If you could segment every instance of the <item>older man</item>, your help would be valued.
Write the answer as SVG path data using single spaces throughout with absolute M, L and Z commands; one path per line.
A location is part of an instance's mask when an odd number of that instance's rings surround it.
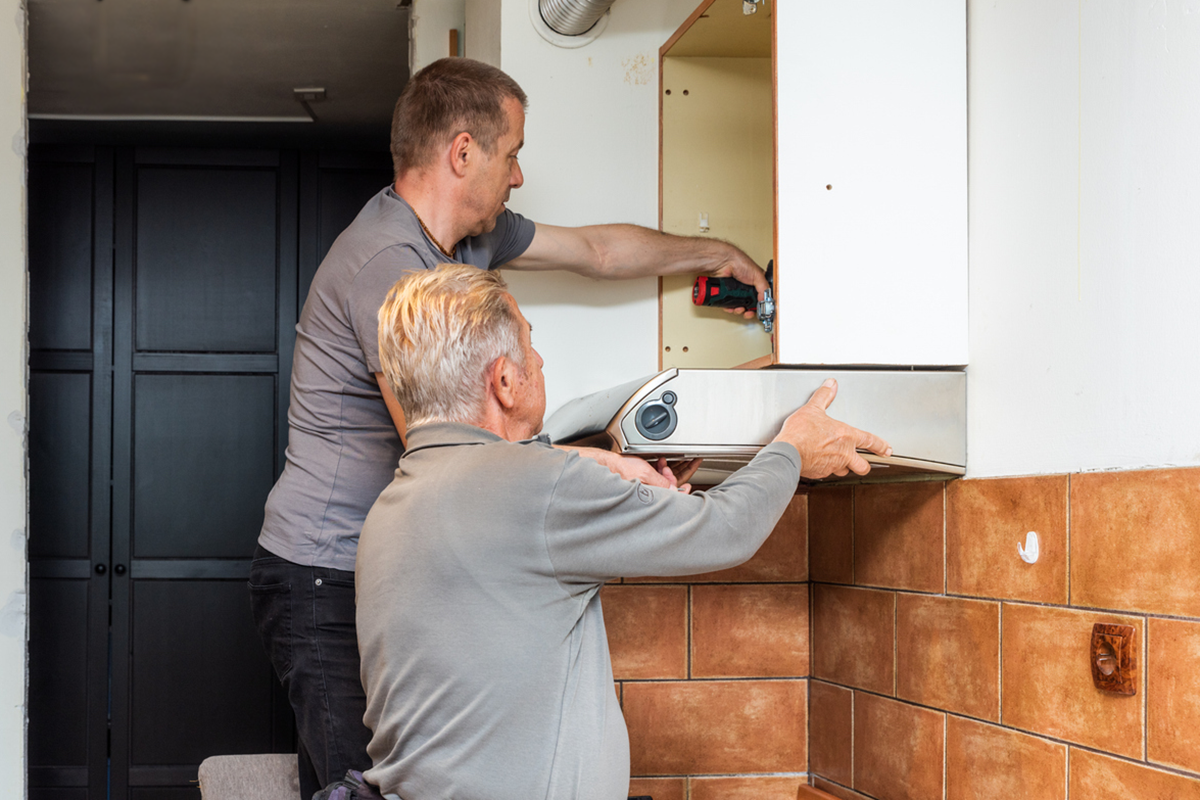
M 531 439 L 541 428 L 545 402 L 541 359 L 531 344 L 531 329 L 498 275 L 446 265 L 398 282 L 380 311 L 380 350 L 384 373 L 410 424 L 408 446 L 391 483 L 376 501 L 363 527 L 357 561 L 358 627 L 373 765 L 366 777 L 388 795 L 411 800 L 619 800 L 628 791 L 629 755 L 626 728 L 615 694 L 599 594 L 602 584 L 616 577 L 689 574 L 731 567 L 749 558 L 770 533 L 796 489 L 798 478 L 870 469 L 855 448 L 889 454 L 886 442 L 825 416 L 836 390 L 832 380 L 786 421 L 778 437 L 749 464 L 712 491 L 694 494 L 627 481 L 594 461 Z
M 376 340 L 377 313 L 389 288 L 402 276 L 450 260 L 479 268 L 564 269 L 601 279 L 698 272 L 732 276 L 765 289 L 764 273 L 739 249 L 716 240 L 675 237 L 632 225 L 602 225 L 574 228 L 536 224 L 505 208 L 510 192 L 524 183 L 517 157 L 524 143 L 525 94 L 514 80 L 496 68 L 467 59 L 442 59 L 412 77 L 397 104 L 391 132 L 395 182 L 375 195 L 335 242 L 315 276 L 297 328 L 289 413 L 289 440 L 285 468 L 269 498 L 250 576 L 252 604 L 258 628 L 295 712 L 299 736 L 302 797 L 308 800 L 316 789 L 353 768 L 365 768 L 368 733 L 362 722 L 364 704 L 355 639 L 353 569 L 360 528 L 371 504 L 387 484 L 403 449 L 404 416 L 382 379 Z M 626 476 L 666 487 L 668 481 L 640 461 L 593 450 L 586 454 Z

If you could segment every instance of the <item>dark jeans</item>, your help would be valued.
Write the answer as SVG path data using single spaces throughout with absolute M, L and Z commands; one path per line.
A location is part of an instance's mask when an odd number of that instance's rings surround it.
M 355 624 L 354 572 L 296 565 L 259 547 L 255 553 L 249 576 L 251 603 L 257 629 L 295 713 L 299 742 L 300 785 L 302 800 L 308 800 L 324 786 L 343 777 L 349 768 L 364 771 L 372 765 L 365 749 L 372 735 L 363 723 L 365 696 L 361 683 Z

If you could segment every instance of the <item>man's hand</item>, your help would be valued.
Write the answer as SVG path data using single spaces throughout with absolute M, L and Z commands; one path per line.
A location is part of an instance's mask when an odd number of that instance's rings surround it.
M 582 456 L 590 458 L 607 467 L 615 474 L 624 479 L 662 488 L 677 488 L 685 493 L 690 492 L 691 486 L 685 483 L 681 487 L 671 469 L 667 466 L 664 458 L 660 458 L 657 467 L 638 457 L 622 455 L 598 448 L 586 447 L 566 447 L 576 451 Z M 698 462 L 688 462 L 684 469 L 684 477 L 688 479 L 698 466 Z
M 716 277 L 731 277 L 741 282 L 755 287 L 760 301 L 764 298 L 764 293 L 769 287 L 764 271 L 745 253 L 731 244 L 714 240 L 713 243 L 722 247 L 723 262 L 710 273 Z M 730 313 L 740 314 L 748 320 L 757 317 L 757 308 L 750 309 L 740 308 L 724 309 Z
M 870 470 L 870 465 L 856 450 L 864 449 L 882 456 L 890 456 L 893 450 L 888 443 L 873 434 L 854 428 L 827 416 L 825 412 L 836 396 L 838 383 L 830 378 L 815 392 L 807 403 L 786 419 L 775 441 L 785 441 L 796 447 L 801 456 L 801 478 L 818 479 L 831 475 L 844 476 L 850 471 L 865 476 Z

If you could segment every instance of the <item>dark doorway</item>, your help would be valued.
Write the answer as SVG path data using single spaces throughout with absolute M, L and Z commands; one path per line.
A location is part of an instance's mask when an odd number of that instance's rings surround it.
M 295 751 L 290 711 L 254 632 L 245 582 L 267 494 L 283 465 L 294 326 L 312 274 L 335 237 L 391 175 L 387 153 L 80 145 L 35 145 L 29 158 L 30 377 L 30 601 L 29 782 L 31 798 L 171 800 L 196 797 L 196 767 L 203 758 L 216 754 Z

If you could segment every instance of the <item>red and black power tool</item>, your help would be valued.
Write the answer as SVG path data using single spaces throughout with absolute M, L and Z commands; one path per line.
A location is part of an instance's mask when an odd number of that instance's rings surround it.
M 768 263 L 766 275 L 769 287 L 760 301 L 755 287 L 732 278 L 722 278 L 707 276 L 700 276 L 696 278 L 693 288 L 693 301 L 695 305 L 723 308 L 734 308 L 757 309 L 758 316 L 766 332 L 772 332 L 775 313 L 775 305 L 773 299 L 773 260 Z

